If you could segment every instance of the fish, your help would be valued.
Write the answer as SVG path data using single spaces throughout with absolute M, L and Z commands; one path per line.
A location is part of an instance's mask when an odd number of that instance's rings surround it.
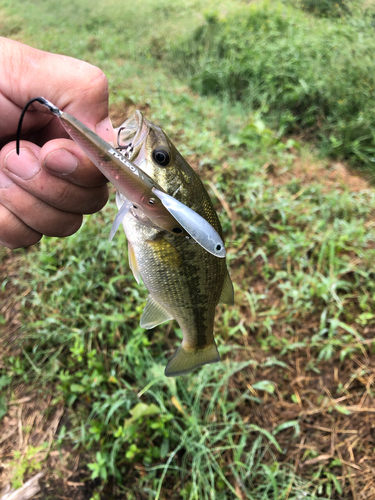
M 129 265 L 138 284 L 141 278 L 149 294 L 140 322 L 141 328 L 150 329 L 172 319 L 176 320 L 182 331 L 183 341 L 165 367 L 165 376 L 170 377 L 184 375 L 205 364 L 218 362 L 220 358 L 214 336 L 214 320 L 216 306 L 220 303 L 234 305 L 234 290 L 229 274 L 225 258 L 219 258 L 205 249 L 189 236 L 182 237 L 154 226 L 144 214 L 133 207 L 125 213 L 122 223 L 128 243 Z M 162 129 L 145 118 L 140 111 L 136 112 L 116 129 L 117 137 L 117 150 L 150 176 L 172 200 L 176 200 L 201 216 L 223 237 L 221 225 L 211 200 L 200 178 L 179 152 Z M 119 212 L 127 201 L 126 196 L 118 190 L 115 197 Z
M 171 198 L 147 173 L 140 169 L 125 156 L 72 115 L 62 111 L 44 97 L 36 97 L 28 102 L 22 111 L 17 131 L 17 154 L 19 154 L 19 147 L 23 118 L 29 106 L 35 102 L 39 103 L 50 112 L 59 118 L 61 123 L 72 139 L 78 144 L 97 167 L 118 190 L 126 196 L 126 201 L 122 206 L 113 223 L 110 233 L 109 239 L 112 239 L 126 213 L 132 208 L 139 210 L 154 226 L 182 236 L 188 234 L 205 249 L 220 258 L 225 257 L 225 248 L 222 239 L 214 228 L 203 218 L 192 210 L 175 199 Z

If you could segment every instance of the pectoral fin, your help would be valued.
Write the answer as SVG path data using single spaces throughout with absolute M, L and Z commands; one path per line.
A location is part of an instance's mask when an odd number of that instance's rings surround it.
M 228 270 L 227 272 L 224 281 L 223 287 L 220 298 L 219 303 L 222 303 L 230 305 L 234 305 L 234 290 L 232 282 L 229 275 Z
M 110 231 L 109 240 L 110 241 L 112 240 L 124 217 L 132 206 L 132 203 L 128 200 L 126 200 L 121 206 L 115 218 Z
M 149 296 L 144 310 L 141 318 L 140 323 L 141 328 L 149 329 L 153 328 L 166 321 L 174 319 L 167 311 L 150 296 Z
M 214 343 L 205 347 L 188 350 L 181 345 L 170 360 L 165 370 L 165 375 L 169 377 L 177 376 L 189 373 L 196 368 L 205 364 L 218 362 L 220 359 L 216 344 Z

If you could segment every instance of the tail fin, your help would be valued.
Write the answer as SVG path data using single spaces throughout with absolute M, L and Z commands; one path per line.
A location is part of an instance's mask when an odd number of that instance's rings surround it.
M 181 345 L 170 360 L 165 370 L 165 376 L 172 377 L 189 373 L 196 368 L 205 364 L 217 362 L 221 359 L 215 343 L 208 346 L 192 349 L 186 349 Z

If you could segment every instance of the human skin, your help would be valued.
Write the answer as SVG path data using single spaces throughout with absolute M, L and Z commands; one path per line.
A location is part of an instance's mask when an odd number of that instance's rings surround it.
M 20 156 L 16 154 L 16 132 L 22 109 L 30 99 L 43 96 L 62 110 L 76 117 L 108 142 L 115 141 L 115 136 L 108 114 L 108 85 L 106 77 L 100 69 L 85 62 L 61 55 L 41 51 L 15 41 L 0 37 L 0 244 L 12 249 L 34 245 L 44 236 L 68 236 L 77 231 L 82 223 L 83 214 L 93 213 L 100 210 L 108 200 L 107 180 L 91 162 L 79 147 L 70 139 L 57 119 L 37 105 L 31 105 L 24 118 L 20 146 Z

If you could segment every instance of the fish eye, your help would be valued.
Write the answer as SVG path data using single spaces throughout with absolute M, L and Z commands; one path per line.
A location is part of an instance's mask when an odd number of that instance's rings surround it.
M 162 148 L 157 148 L 153 151 L 152 155 L 155 162 L 162 166 L 166 166 L 169 164 L 170 160 L 170 155 L 168 151 L 166 149 Z

